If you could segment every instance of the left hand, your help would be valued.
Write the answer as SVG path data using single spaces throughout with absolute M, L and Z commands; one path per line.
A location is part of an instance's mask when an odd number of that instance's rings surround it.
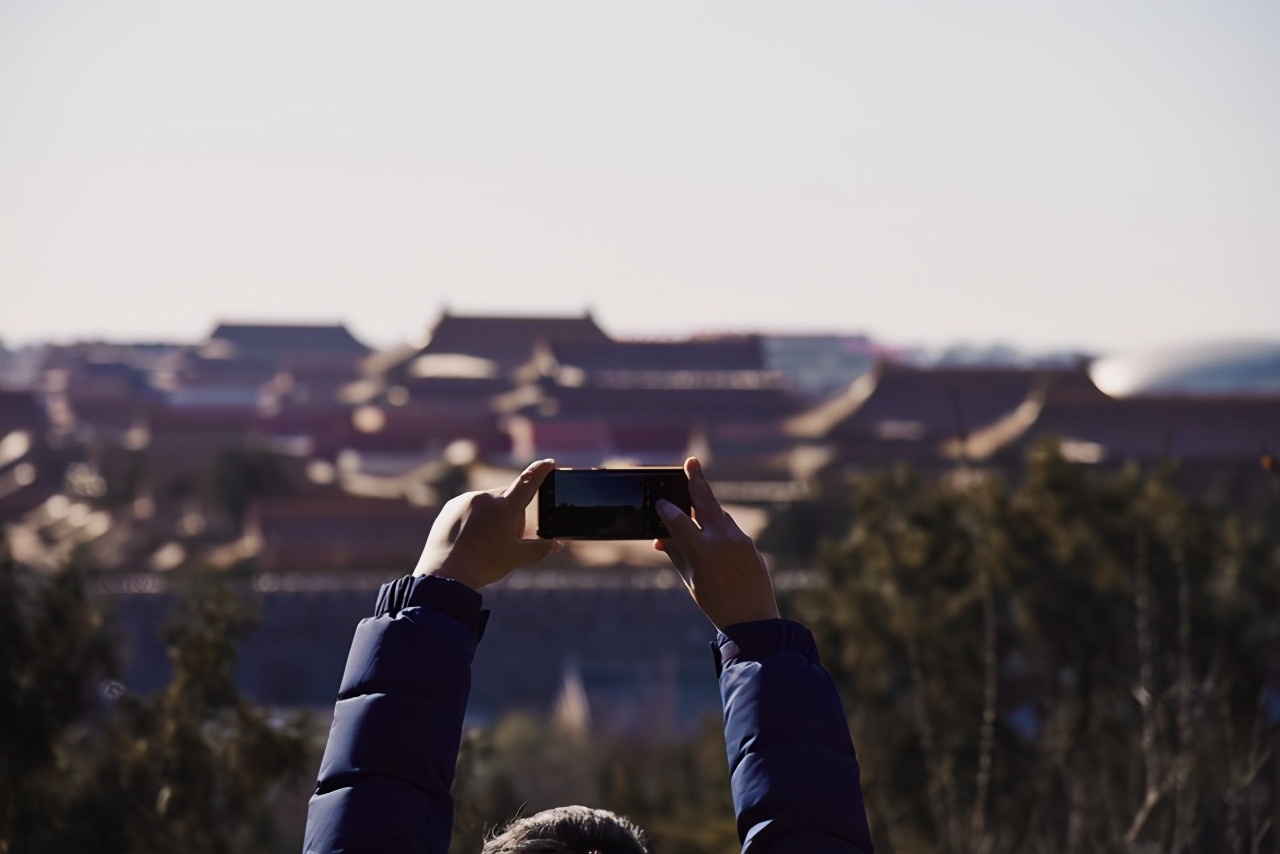
M 469 492 L 455 497 L 445 504 L 431 529 L 422 555 L 413 574 L 443 576 L 478 589 L 501 580 L 517 568 L 534 563 L 561 549 L 564 544 L 560 541 L 524 537 L 526 507 L 537 493 L 542 482 L 555 467 L 553 460 L 541 460 L 532 464 L 504 490 Z

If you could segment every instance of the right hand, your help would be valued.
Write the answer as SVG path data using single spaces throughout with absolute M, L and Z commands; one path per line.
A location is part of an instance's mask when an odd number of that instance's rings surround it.
M 688 478 L 693 514 L 692 519 L 666 500 L 658 501 L 657 510 L 670 535 L 670 539 L 654 540 L 654 548 L 667 553 L 697 605 L 718 629 L 745 622 L 780 618 L 769 573 L 755 545 L 718 503 L 697 459 L 691 456 L 685 461 L 684 470 Z
M 414 575 L 433 575 L 451 578 L 476 590 L 502 579 L 517 568 L 531 564 L 559 550 L 564 544 L 560 541 L 524 537 L 526 518 L 525 508 L 537 494 L 541 484 L 555 467 L 553 460 L 541 460 L 532 464 L 504 490 L 462 493 L 445 504 L 432 527 Z

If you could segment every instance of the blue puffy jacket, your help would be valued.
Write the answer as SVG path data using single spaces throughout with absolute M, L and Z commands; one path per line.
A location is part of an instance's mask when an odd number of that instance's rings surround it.
M 479 593 L 457 582 L 431 577 L 404 577 L 381 588 L 374 615 L 358 625 L 343 677 L 333 723 L 308 816 L 305 841 L 306 854 L 337 852 L 398 852 L 404 854 L 446 854 L 451 837 L 453 806 L 450 794 L 470 684 L 470 666 L 488 616 Z M 819 662 L 811 634 L 802 625 L 782 619 L 729 626 L 717 639 L 715 650 L 723 703 L 733 797 L 744 854 L 870 854 L 872 850 L 855 753 L 835 686 Z

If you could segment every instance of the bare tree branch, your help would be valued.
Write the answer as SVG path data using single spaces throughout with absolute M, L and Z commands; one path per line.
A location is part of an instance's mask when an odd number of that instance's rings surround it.
M 1139 532 L 1136 544 L 1134 593 L 1136 630 L 1139 655 L 1139 685 L 1135 688 L 1134 695 L 1142 709 L 1141 747 L 1146 780 L 1144 800 L 1124 836 L 1124 843 L 1131 848 L 1148 820 L 1152 811 L 1169 788 L 1169 782 L 1160 760 L 1158 740 L 1159 722 L 1158 701 L 1156 697 L 1154 635 L 1152 624 L 1150 583 L 1147 575 L 1148 565 L 1148 544 L 1145 532 Z
M 994 594 L 989 573 L 980 557 L 979 575 L 982 588 L 982 604 L 984 639 L 983 657 L 984 661 L 984 692 L 978 764 L 976 774 L 976 792 L 971 824 L 971 849 L 977 854 L 984 852 L 990 847 L 987 841 L 985 824 L 994 748 L 994 728 L 997 712 L 998 686 L 998 668 L 996 620 Z

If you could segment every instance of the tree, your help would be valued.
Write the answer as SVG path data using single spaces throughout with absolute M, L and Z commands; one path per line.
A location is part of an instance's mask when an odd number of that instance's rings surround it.
M 25 824 L 33 812 L 39 811 L 42 794 L 29 785 L 33 778 L 53 764 L 59 739 L 94 708 L 93 685 L 118 669 L 114 641 L 85 594 L 83 580 L 74 570 L 47 577 L 15 562 L 5 546 L 0 541 L 0 734 L 0 851 L 19 850 L 12 842 L 16 828 Z
M 165 639 L 174 671 L 173 683 L 156 697 L 129 696 L 117 683 L 99 680 L 109 672 L 115 653 L 100 616 L 84 594 L 83 578 L 70 572 L 45 577 L 6 558 L 0 564 L 0 631 L 4 631 L 5 684 L 1 721 L 6 737 L 0 744 L 0 794 L 0 851 L 71 854 L 82 851 L 264 852 L 278 850 L 271 808 L 279 787 L 310 773 L 316 734 L 307 716 L 275 717 L 241 697 L 233 682 L 236 646 L 257 621 L 243 595 L 219 583 L 195 584 L 166 631 Z
M 1035 452 L 1018 487 L 965 471 L 932 482 L 903 469 L 864 477 L 853 486 L 854 512 L 847 536 L 820 553 L 818 589 L 797 594 L 792 605 L 814 629 L 826 660 L 846 695 L 878 844 L 886 851 L 1123 851 L 1127 850 L 1250 851 L 1269 832 L 1264 807 L 1274 795 L 1263 772 L 1274 761 L 1275 721 L 1266 716 L 1276 688 L 1276 532 L 1187 498 L 1178 487 L 1176 468 L 1095 473 L 1065 461 L 1050 444 Z

